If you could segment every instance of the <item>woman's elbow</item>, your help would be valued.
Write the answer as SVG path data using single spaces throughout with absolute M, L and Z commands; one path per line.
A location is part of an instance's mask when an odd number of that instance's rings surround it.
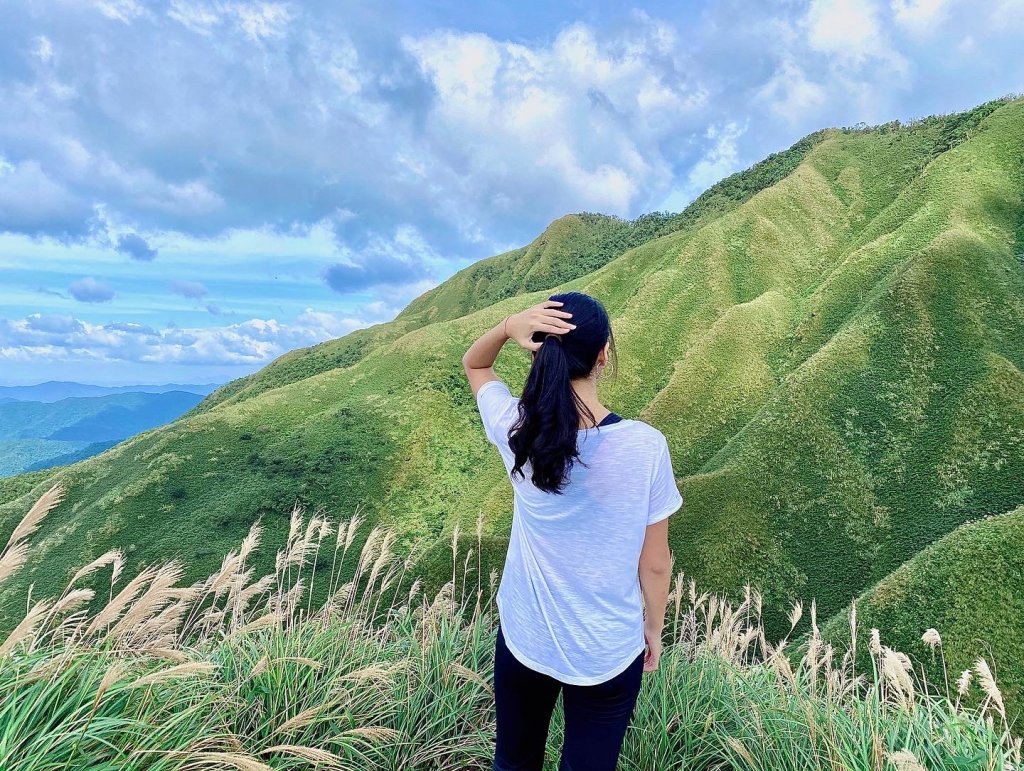
M 639 563 L 639 571 L 643 574 L 656 577 L 664 576 L 670 573 L 672 569 L 672 561 L 670 555 L 659 555 L 642 558 Z

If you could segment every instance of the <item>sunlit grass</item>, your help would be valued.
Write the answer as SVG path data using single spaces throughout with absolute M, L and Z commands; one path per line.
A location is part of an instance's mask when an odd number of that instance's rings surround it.
M 493 741 L 494 573 L 482 577 L 474 557 L 480 543 L 463 552 L 454 533 L 450 579 L 435 596 L 425 596 L 408 569 L 411 561 L 393 555 L 394 534 L 378 526 L 361 540 L 359 518 L 338 522 L 294 510 L 286 545 L 276 554 L 274 573 L 258 577 L 249 565 L 262 535 L 257 525 L 214 575 L 193 584 L 180 586 L 181 567 L 173 563 L 122 576 L 123 556 L 115 551 L 77 572 L 58 598 L 28 598 L 24 620 L 0 645 L 0 767 L 8 771 L 63 769 L 488 769 Z M 870 771 L 949 768 L 1012 769 L 1020 763 L 1021 745 L 1011 734 L 999 690 L 983 657 L 970 675 L 937 687 L 915 675 L 906 656 L 884 645 L 884 636 L 872 629 L 869 669 L 857 670 L 855 651 L 841 655 L 818 635 L 815 607 L 791 609 L 791 624 L 809 615 L 812 633 L 801 641 L 769 641 L 761 624 L 762 599 L 752 588 L 736 606 L 698 588 L 678 573 L 672 590 L 665 653 L 658 672 L 647 674 L 619 768 L 634 770 L 701 769 Z M 31 537 L 62 493 L 55 487 L 24 518 L 0 556 L 6 579 L 30 556 Z M 549 743 L 549 768 L 554 768 L 563 727 L 556 711 Z M 321 585 L 327 600 L 320 608 L 311 604 L 310 586 Z M 941 652 L 940 632 L 930 629 L 923 643 Z M 340 578 L 345 563 L 353 563 L 350 581 Z

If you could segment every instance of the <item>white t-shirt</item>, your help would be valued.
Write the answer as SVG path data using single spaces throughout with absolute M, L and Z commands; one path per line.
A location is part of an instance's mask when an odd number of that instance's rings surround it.
M 547 493 L 532 485 L 529 462 L 524 468 L 525 479 L 511 478 L 514 492 L 513 522 L 505 565 L 496 599 L 502 631 L 510 651 L 526 666 L 569 684 L 588 685 L 604 682 L 623 671 L 645 648 L 642 598 L 637 567 L 647 527 L 677 511 L 684 501 L 676 485 L 665 437 L 659 430 L 641 421 L 624 418 L 617 422 L 578 431 L 578 450 L 587 467 L 574 462 L 563 494 Z M 506 433 L 518 416 L 518 400 L 503 381 L 487 381 L 478 391 L 477 402 L 488 439 L 497 446 L 508 471 L 514 466 L 514 455 L 509 446 Z

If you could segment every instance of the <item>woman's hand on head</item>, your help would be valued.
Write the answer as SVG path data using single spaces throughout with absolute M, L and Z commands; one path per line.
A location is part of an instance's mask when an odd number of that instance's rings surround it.
M 573 314 L 557 309 L 564 304 L 560 301 L 546 300 L 519 313 L 509 316 L 505 324 L 506 335 L 528 351 L 537 351 L 543 343 L 532 341 L 532 335 L 537 332 L 551 333 L 560 335 L 572 330 L 575 326 L 567 321 Z

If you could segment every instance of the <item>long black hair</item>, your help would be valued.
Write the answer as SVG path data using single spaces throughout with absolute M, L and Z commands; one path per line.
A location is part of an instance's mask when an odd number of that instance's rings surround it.
M 573 463 L 580 462 L 577 443 L 580 418 L 584 416 L 589 426 L 595 423 L 594 416 L 573 390 L 569 381 L 590 376 L 600 352 L 610 340 L 614 354 L 614 341 L 607 311 L 597 299 L 578 291 L 552 295 L 549 299 L 564 303 L 558 309 L 572 313 L 570 321 L 576 328 L 560 334 L 535 332 L 532 339 L 543 344 L 534 354 L 533 362 L 520 399 L 518 418 L 509 430 L 509 444 L 515 456 L 515 464 L 511 473 L 525 479 L 524 466 L 529 461 L 532 470 L 531 481 L 538 489 L 557 494 L 562 492 Z

